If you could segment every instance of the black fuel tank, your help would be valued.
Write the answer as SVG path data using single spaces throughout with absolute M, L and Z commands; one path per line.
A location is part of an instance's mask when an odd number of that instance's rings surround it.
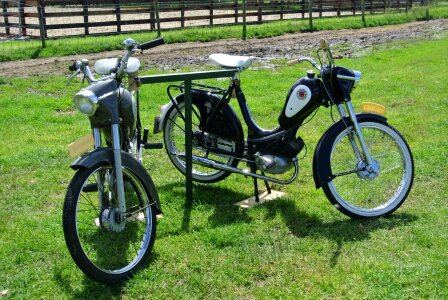
M 306 118 L 310 114 L 320 105 L 322 104 L 322 100 L 321 83 L 319 79 L 309 75 L 307 77 L 303 77 L 295 82 L 288 93 L 285 104 L 279 119 L 279 125 L 285 129 L 301 124 Z

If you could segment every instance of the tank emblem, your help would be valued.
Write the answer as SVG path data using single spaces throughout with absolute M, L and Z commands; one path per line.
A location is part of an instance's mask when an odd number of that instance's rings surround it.
M 310 100 L 312 96 L 312 93 L 309 87 L 306 86 L 301 84 L 296 87 L 295 88 L 291 94 L 289 98 L 286 106 L 285 113 L 286 117 L 290 118 L 294 116 L 302 109 L 307 105 Z
M 297 94 L 298 100 L 306 100 L 308 94 L 307 90 L 306 90 L 303 88 L 302 88 L 298 90 Z

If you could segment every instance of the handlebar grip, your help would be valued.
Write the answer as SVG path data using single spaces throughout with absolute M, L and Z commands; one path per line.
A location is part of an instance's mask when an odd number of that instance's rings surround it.
M 138 45 L 137 48 L 141 50 L 145 50 L 149 49 L 165 44 L 163 37 L 162 37 L 151 41 L 143 43 Z
M 76 61 L 74 61 L 73 64 L 68 67 L 69 71 L 73 72 L 76 71 L 77 71 Z
M 300 62 L 296 59 L 294 60 L 289 61 L 288 60 L 287 65 L 292 65 L 297 64 Z

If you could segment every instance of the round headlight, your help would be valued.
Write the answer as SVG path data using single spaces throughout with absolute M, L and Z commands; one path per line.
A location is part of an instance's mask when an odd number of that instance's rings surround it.
M 361 79 L 361 74 L 363 74 L 359 71 L 353 70 L 353 71 L 355 75 L 355 80 L 354 87 L 356 87 Z
M 93 116 L 96 111 L 98 107 L 98 99 L 97 97 L 92 91 L 88 90 L 83 90 L 75 94 L 73 102 L 77 109 L 83 113 L 89 116 Z

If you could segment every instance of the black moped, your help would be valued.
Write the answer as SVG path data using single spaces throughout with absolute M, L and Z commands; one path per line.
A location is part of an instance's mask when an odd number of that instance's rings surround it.
M 278 119 L 279 126 L 271 131 L 259 127 L 252 117 L 240 84 L 239 73 L 232 77 L 228 89 L 196 84 L 192 90 L 193 128 L 191 134 L 193 142 L 193 180 L 204 183 L 217 182 L 234 173 L 254 178 L 255 196 L 258 197 L 257 179 L 264 180 L 269 192 L 268 182 L 288 185 L 297 177 L 299 168 L 297 157 L 306 144 L 298 134 L 301 126 L 309 121 L 320 106 L 337 108 L 339 119 L 322 136 L 315 150 L 313 161 L 314 180 L 317 188 L 322 187 L 326 196 L 335 207 L 348 216 L 356 218 L 369 218 L 390 215 L 404 202 L 412 186 L 414 173 L 413 158 L 408 144 L 399 132 L 391 126 L 380 112 L 382 106 L 371 104 L 371 110 L 376 113 L 355 113 L 351 100 L 351 93 L 360 80 L 361 72 L 335 65 L 329 45 L 326 41 L 321 41 L 317 54 L 320 64 L 307 57 L 295 60 L 289 63 L 308 62 L 320 72 L 310 71 L 294 83 L 286 97 L 286 102 Z M 186 165 L 185 161 L 184 102 L 183 86 L 173 85 L 167 90 L 171 101 L 161 107 L 161 115 L 156 117 L 155 132 L 163 132 L 165 148 L 171 161 L 178 170 L 185 175 Z M 209 57 L 219 67 L 237 69 L 241 72 L 249 67 L 255 57 L 214 54 Z M 239 118 L 229 103 L 233 97 L 237 99 L 247 131 L 246 138 Z M 283 174 L 292 168 L 291 177 L 287 179 L 279 179 L 277 174 Z M 237 168 L 239 163 L 247 163 L 250 169 Z M 181 90 L 179 95 L 172 97 L 173 90 Z

